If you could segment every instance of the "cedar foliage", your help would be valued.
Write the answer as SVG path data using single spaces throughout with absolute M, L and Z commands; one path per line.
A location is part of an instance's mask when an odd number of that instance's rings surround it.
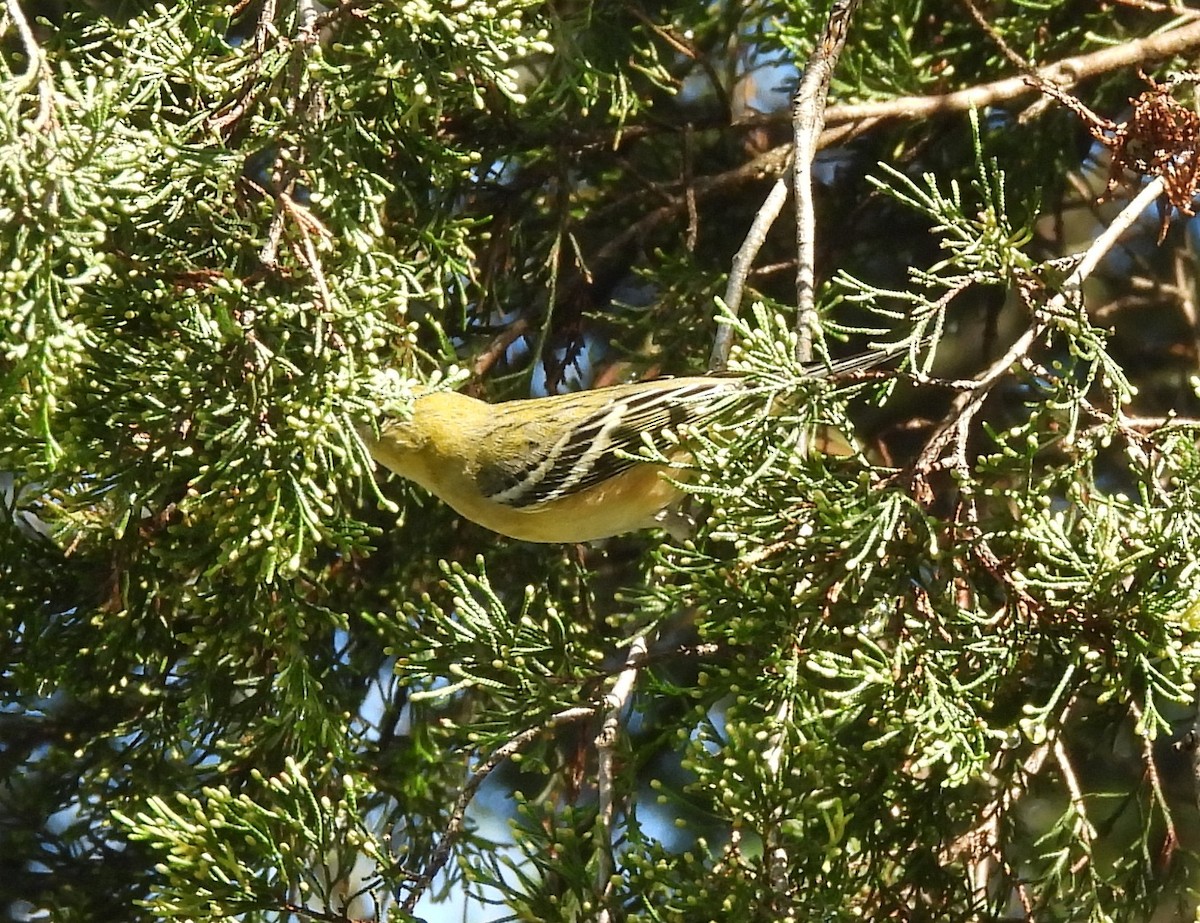
M 878 121 L 818 158 L 817 292 L 824 349 L 841 356 L 874 341 L 907 345 L 901 373 L 813 387 L 792 355 L 796 244 L 789 210 L 768 235 L 738 318 L 715 306 L 732 259 L 773 179 L 787 168 L 788 93 L 826 18 L 813 4 L 532 3 L 518 0 L 185 3 L 8 1 L 0 20 L 0 638 L 0 900 L 15 919 L 46 912 L 55 920 L 406 919 L 417 894 L 481 896 L 466 918 L 527 920 L 1042 919 L 1143 920 L 1152 910 L 1193 907 L 1195 797 L 1185 747 L 1198 661 L 1200 414 L 1189 154 L 1191 88 L 1176 59 L 1101 71 L 1070 91 L 1089 108 L 1030 92 L 985 109 Z M 690 436 L 698 533 L 686 544 L 638 534 L 582 550 L 526 545 L 488 535 L 403 483 L 373 473 L 356 432 L 445 375 L 490 400 L 703 367 L 720 319 L 736 331 L 734 369 L 782 397 L 784 409 Z M 1036 65 L 1100 51 L 1180 24 L 1159 4 L 1026 3 L 983 7 L 990 35 L 959 0 L 883 0 L 858 10 L 831 89 L 831 105 L 949 93 L 1016 73 L 996 39 Z M 1139 186 L 1119 169 L 1105 205 L 1112 142 L 1088 136 L 1090 112 L 1125 131 L 1117 164 L 1169 169 L 1175 213 L 1152 212 L 1095 272 L 1081 298 L 1059 298 L 1071 264 Z M 596 733 L 633 637 L 648 643 L 617 737 L 611 826 L 598 806 Z M 966 404 L 967 387 L 1031 329 L 1030 348 Z M 453 831 L 477 766 L 489 797 Z M 1130 121 L 1130 100 L 1148 92 L 1159 118 Z M 850 440 L 841 452 L 812 452 L 834 429 Z

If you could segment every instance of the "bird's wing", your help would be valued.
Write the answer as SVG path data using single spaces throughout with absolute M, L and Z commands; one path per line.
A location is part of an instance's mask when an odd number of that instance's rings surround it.
M 677 386 L 665 385 L 659 388 L 614 388 L 612 397 L 569 427 L 543 452 L 530 458 L 519 470 L 507 472 L 487 485 L 488 499 L 518 508 L 540 504 L 593 487 L 628 470 L 640 462 L 622 453 L 636 453 L 642 445 L 643 433 L 656 440 L 664 430 L 702 421 L 725 403 L 724 399 L 742 386 L 737 379 L 680 379 Z
M 519 509 L 536 505 L 591 488 L 630 469 L 640 462 L 624 453 L 637 454 L 645 434 L 656 441 L 664 430 L 701 422 L 726 406 L 728 397 L 745 387 L 740 378 L 685 378 L 604 389 L 589 393 L 596 398 L 595 409 L 562 426 L 561 433 L 531 432 L 527 414 L 515 413 L 511 425 L 505 419 L 504 404 L 491 408 L 497 415 L 492 435 L 508 447 L 519 446 L 520 452 L 500 451 L 488 454 L 495 459 L 520 458 L 520 465 L 477 472 L 486 499 Z M 888 360 L 900 351 L 894 348 L 874 351 L 827 364 L 813 364 L 806 371 L 815 378 L 828 378 L 869 368 Z M 554 411 L 548 409 L 543 424 L 553 427 Z M 573 395 L 561 398 L 567 406 L 583 395 Z

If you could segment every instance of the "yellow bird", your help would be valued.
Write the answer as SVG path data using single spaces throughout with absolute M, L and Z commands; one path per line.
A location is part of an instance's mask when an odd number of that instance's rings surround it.
M 663 476 L 670 468 L 629 457 L 643 446 L 643 433 L 658 445 L 663 431 L 703 425 L 747 388 L 743 380 L 735 377 L 686 377 L 655 380 L 560 395 L 490 404 L 455 392 L 430 392 L 415 398 L 410 419 L 384 421 L 377 439 L 368 434 L 366 441 L 374 460 L 431 492 L 466 518 L 500 534 L 530 542 L 555 543 L 583 542 L 670 524 L 668 509 L 681 492 Z M 815 378 L 870 367 L 895 353 L 881 350 L 812 370 Z

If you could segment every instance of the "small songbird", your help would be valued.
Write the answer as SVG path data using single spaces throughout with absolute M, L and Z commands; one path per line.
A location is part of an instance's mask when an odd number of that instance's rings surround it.
M 681 495 L 664 473 L 679 479 L 687 473 L 635 458 L 647 438 L 670 455 L 670 448 L 661 444 L 664 431 L 700 427 L 747 390 L 744 380 L 736 377 L 684 377 L 655 380 L 559 395 L 490 404 L 452 391 L 431 391 L 415 398 L 410 418 L 384 421 L 378 435 L 364 434 L 372 456 L 379 463 L 432 492 L 466 518 L 500 534 L 530 542 L 555 543 L 583 542 L 664 525 L 670 507 Z M 811 370 L 815 378 L 868 368 L 894 355 L 892 351 L 877 351 Z

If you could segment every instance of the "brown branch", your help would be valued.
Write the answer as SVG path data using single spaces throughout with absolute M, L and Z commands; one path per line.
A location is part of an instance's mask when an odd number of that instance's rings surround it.
M 1181 429 L 1195 429 L 1200 428 L 1200 419 L 1174 416 L 1148 417 L 1122 416 L 1118 418 L 1120 423 L 1129 429 L 1144 432 L 1149 432 L 1177 427 Z
M 278 40 L 278 34 L 274 26 L 276 0 L 264 0 L 256 22 L 247 74 L 235 98 L 229 103 L 213 111 L 208 118 L 209 125 L 222 133 L 243 117 L 265 92 L 269 92 L 269 85 L 258 86 L 258 81 L 268 45 L 268 39 L 274 33 Z M 234 15 L 241 11 L 235 7 Z
M 825 114 L 825 123 L 830 126 L 866 120 L 919 120 L 942 114 L 983 108 L 1032 94 L 1036 89 L 1025 76 L 1016 76 L 941 95 L 901 97 L 875 102 L 830 106 Z M 1066 58 L 1035 70 L 1036 78 L 1061 88 L 1070 87 L 1096 76 L 1126 67 L 1141 66 L 1186 53 L 1200 47 L 1200 20 L 1192 22 L 1160 34 L 1102 49 L 1093 53 Z M 1194 20 L 1200 13 L 1190 13 Z
M 976 22 L 998 48 L 1007 60 L 1024 73 L 1035 73 L 1033 66 L 1008 45 L 1004 38 L 985 17 L 972 0 L 961 0 L 972 19 Z
M 1192 726 L 1182 739 L 1174 745 L 1176 749 L 1188 753 L 1192 772 L 1193 788 L 1193 796 L 1199 809 L 1200 807 L 1200 694 L 1198 694 L 1192 704 L 1195 711 Z
M 1016 362 L 1026 356 L 1040 331 L 1039 325 L 1027 330 L 1006 353 L 983 373 L 969 383 L 970 387 L 957 395 L 952 402 L 942 425 L 926 444 L 913 466 L 913 477 L 914 483 L 923 478 L 925 473 L 941 466 L 942 453 L 958 435 L 960 430 L 965 432 L 974 416 L 991 390 Z
M 1098 834 L 1087 813 L 1083 792 L 1068 753 L 1060 735 L 1056 734 L 1053 741 L 1053 752 L 1067 790 L 1070 803 L 1077 817 L 1075 831 L 1081 842 L 1089 851 Z M 1072 872 L 1077 872 L 1079 868 L 1072 868 Z
M 20 91 L 26 91 L 37 79 L 43 62 L 43 58 L 40 49 L 18 0 L 6 0 L 6 9 L 16 29 L 28 59 L 25 72 L 17 77 L 17 83 Z
M 281 198 L 277 196 L 275 200 L 275 207 L 271 223 L 268 230 L 267 238 L 259 254 L 259 259 L 263 266 L 271 270 L 276 269 L 279 244 L 281 239 L 285 220 L 285 210 Z
M 472 378 L 482 378 L 499 360 L 513 343 L 528 333 L 531 327 L 528 318 L 523 317 L 518 319 L 508 326 L 487 345 L 475 358 L 472 368 Z
M 1166 794 L 1164 790 L 1154 751 L 1154 741 L 1149 733 L 1141 735 L 1142 758 L 1153 797 L 1162 814 L 1165 827 L 1162 846 L 1160 850 L 1160 861 L 1168 867 L 1179 844 L 1179 836 Z M 1138 725 L 1144 725 L 1144 713 L 1136 701 L 1132 697 L 1128 703 Z
M 310 211 L 299 204 L 288 193 L 280 193 L 279 200 L 301 233 L 301 243 L 293 245 L 294 252 L 301 263 L 307 266 L 315 282 L 323 312 L 318 312 L 317 333 L 314 346 L 315 354 L 320 355 L 324 348 L 325 338 L 322 334 L 325 329 L 326 318 L 332 318 L 335 313 L 335 306 L 314 241 L 314 236 L 325 247 L 333 237 Z
M 699 232 L 699 215 L 693 182 L 694 176 L 694 138 L 690 125 L 685 130 L 683 141 L 683 180 L 688 221 L 685 242 L 685 250 L 689 255 L 694 253 L 697 245 Z
M 281 908 L 288 914 L 294 915 L 302 919 L 312 920 L 318 923 L 351 923 L 345 913 L 323 910 L 296 903 L 292 901 L 282 901 Z
M 340 18 L 347 15 L 361 17 L 370 8 L 377 5 L 378 0 L 346 0 L 335 7 L 326 10 L 318 15 L 311 25 L 312 30 L 323 38 L 327 28 L 331 26 Z
M 630 644 L 624 667 L 611 689 L 604 698 L 605 717 L 600 731 L 595 740 L 598 758 L 598 803 L 597 822 L 600 842 L 597 847 L 597 893 L 603 906 L 598 918 L 599 923 L 607 923 L 611 918 L 607 904 L 611 891 L 611 882 L 614 866 L 612 854 L 612 828 L 615 809 L 615 754 L 623 713 L 631 696 L 640 670 L 648 658 L 648 643 L 645 636 L 639 636 Z
M 831 141 L 823 133 L 825 107 L 832 73 L 845 41 L 850 20 L 860 0 L 838 0 L 829 14 L 824 34 L 814 49 L 793 98 L 793 150 L 801 153 L 792 159 L 793 184 L 797 200 L 797 328 L 800 340 L 797 347 L 797 357 L 806 363 L 812 359 L 811 335 L 815 326 L 814 289 L 815 218 L 812 197 L 811 165 L 817 151 Z M 757 213 L 733 261 L 723 300 L 728 311 L 735 317 L 739 314 L 745 286 L 754 260 L 764 243 L 768 232 L 782 210 L 789 190 L 782 176 L 777 179 Z M 718 331 L 709 362 L 710 371 L 724 371 L 732 344 L 732 327 L 723 324 Z
M 834 0 L 823 34 L 810 56 L 792 102 L 793 149 L 793 188 L 796 212 L 797 278 L 796 359 L 804 364 L 813 361 L 813 335 L 819 323 L 815 305 L 815 218 L 811 169 L 825 124 L 827 97 L 832 75 L 847 37 L 850 21 L 862 0 Z
M 1200 360 L 1200 308 L 1195 297 L 1196 265 L 1194 255 L 1185 256 L 1176 250 L 1174 256 L 1175 291 L 1181 310 L 1191 329 L 1191 335 L 1194 353 Z

